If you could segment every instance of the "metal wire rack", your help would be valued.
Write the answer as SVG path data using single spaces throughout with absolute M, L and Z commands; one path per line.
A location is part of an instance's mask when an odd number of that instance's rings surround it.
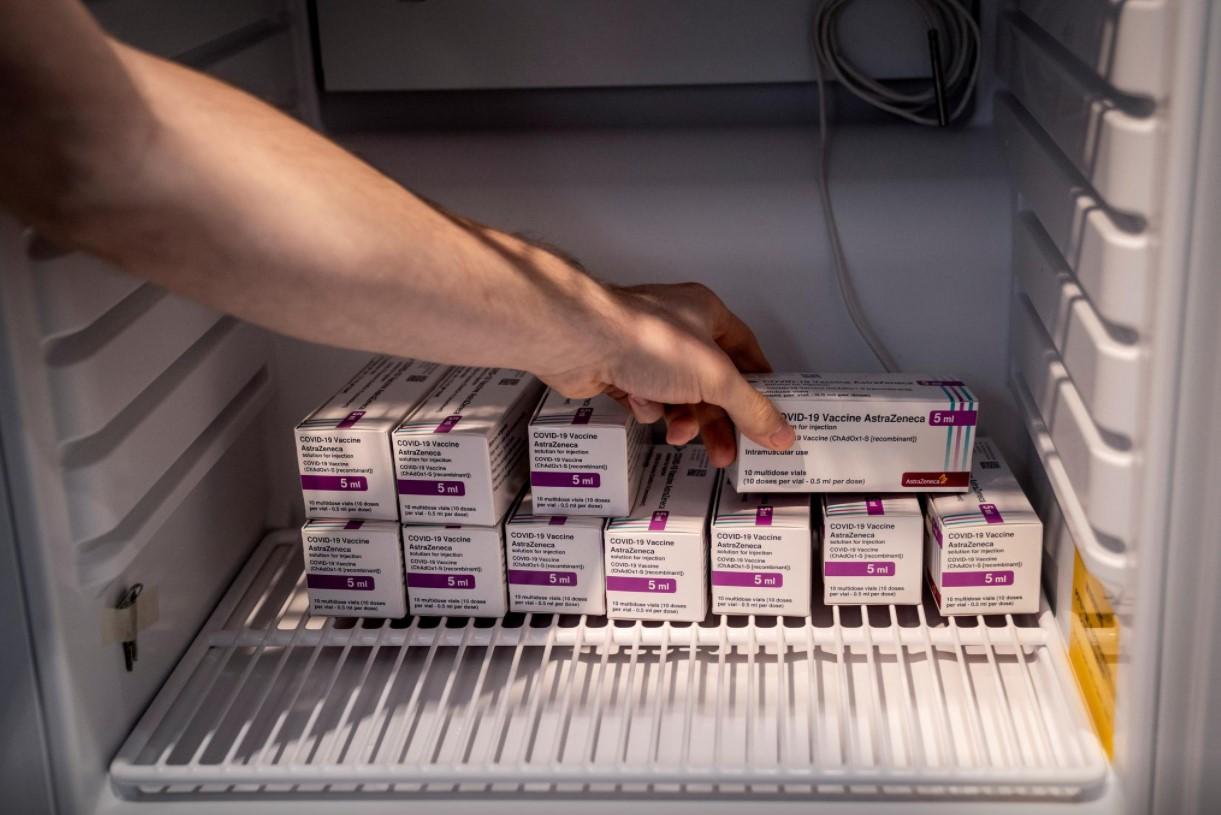
M 450 791 L 609 789 L 673 795 L 707 790 L 840 795 L 1074 795 L 1102 783 L 1108 766 L 1081 707 L 1053 617 L 1046 606 L 1039 615 L 942 619 L 932 607 L 817 607 L 812 618 L 711 617 L 702 624 L 622 622 L 599 618 L 511 615 L 503 619 L 409 618 L 391 621 L 310 617 L 297 534 L 286 529 L 272 534 L 261 544 L 111 764 L 112 779 L 129 796 L 202 793 L 383 795 L 444 788 Z

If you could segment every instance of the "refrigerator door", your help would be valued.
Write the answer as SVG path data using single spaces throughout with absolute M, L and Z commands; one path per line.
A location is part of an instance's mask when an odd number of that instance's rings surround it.
M 1129 812 L 1194 811 L 1215 800 L 1208 760 L 1214 753 L 1207 727 L 1218 719 L 1209 669 L 1217 657 L 1212 634 L 1218 610 L 1213 578 L 1218 538 L 1216 497 L 1218 329 L 1218 106 L 1218 9 L 1208 2 L 1059 3 L 1022 0 L 1000 23 L 1000 71 L 1009 89 L 996 100 L 997 123 L 1015 175 L 1015 304 L 1011 332 L 1013 381 L 1042 470 L 1050 572 L 1078 683 L 1115 765 Z
M 1182 70 L 1198 70 L 1202 80 L 1194 125 L 1194 156 L 1184 162 L 1178 228 L 1183 287 L 1179 315 L 1183 335 L 1176 356 L 1179 397 L 1168 420 L 1177 430 L 1172 446 L 1167 450 L 1169 505 L 1163 533 L 1167 544 L 1165 571 L 1165 619 L 1157 638 L 1161 648 L 1145 672 L 1146 680 L 1157 687 L 1156 729 L 1151 748 L 1155 753 L 1150 812 L 1215 812 L 1221 802 L 1221 744 L 1216 735 L 1221 726 L 1221 697 L 1216 680 L 1221 673 L 1221 594 L 1217 587 L 1221 566 L 1221 501 L 1217 501 L 1221 482 L 1221 327 L 1217 310 L 1221 300 L 1221 230 L 1217 229 L 1221 203 L 1221 10 L 1213 5 L 1207 16 L 1196 16 L 1197 38 L 1192 47 L 1199 50 Z
M 85 254 L 61 249 L 6 218 L 0 220 L 0 450 L 5 482 L 0 501 L 0 615 L 6 622 L 0 672 L 3 683 L 6 757 L 2 773 L 21 773 L 16 785 L 4 784 L 5 803 L 22 812 L 86 812 L 95 809 L 110 787 L 105 768 L 133 722 L 169 672 L 261 533 L 268 510 L 262 434 L 255 428 L 274 393 L 267 338 L 262 332 L 158 289 Z M 165 2 L 117 0 L 93 5 L 103 23 L 141 46 L 226 78 L 290 112 L 306 109 L 290 92 L 297 75 L 293 21 L 304 27 L 305 15 L 288 16 L 286 2 Z M 145 587 L 137 660 L 128 671 L 119 642 L 101 623 L 135 583 Z M 18 807 L 14 796 L 40 796 L 51 789 L 55 800 Z
M 4 793 L 5 807 L 14 812 L 55 812 L 55 807 L 49 755 L 35 668 L 32 633 L 28 625 L 29 619 L 16 542 L 16 529 L 3 459 L 4 440 L 0 436 L 0 620 L 5 621 L 0 632 L 0 697 L 3 701 L 3 713 L 0 718 L 4 736 L 0 741 L 0 790 Z M 0 390 L 12 382 L 0 364 Z

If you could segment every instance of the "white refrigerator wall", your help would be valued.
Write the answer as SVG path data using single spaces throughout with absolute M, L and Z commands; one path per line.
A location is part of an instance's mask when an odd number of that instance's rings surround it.
M 107 763 L 262 533 L 268 505 L 268 475 L 263 453 L 265 408 L 274 391 L 269 344 L 263 332 L 167 294 L 83 254 L 61 250 L 7 220 L 0 223 L 0 389 L 4 482 L 0 554 L 24 586 L 4 594 L 19 614 L 4 627 L 5 725 L 13 748 L 26 741 L 19 760 L 2 762 L 3 787 L 30 795 L 30 811 L 46 811 L 43 791 L 61 812 L 92 812 L 108 794 Z M 103 25 L 134 44 L 223 78 L 290 114 L 311 117 L 314 86 L 299 81 L 309 66 L 304 3 L 118 0 L 91 6 Z M 124 591 L 139 581 L 158 599 L 139 633 L 139 662 L 126 673 L 120 650 L 103 632 L 103 620 Z M 39 778 L 39 764 L 49 767 L 48 779 Z

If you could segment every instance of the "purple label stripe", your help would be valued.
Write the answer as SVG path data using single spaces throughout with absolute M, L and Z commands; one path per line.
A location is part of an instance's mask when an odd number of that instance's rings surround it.
M 873 499 L 867 499 L 865 503 L 867 516 L 885 516 L 883 500 L 875 498 Z
M 372 591 L 375 587 L 374 577 L 366 575 L 307 574 L 307 588 L 321 590 Z
M 970 444 L 967 439 L 977 422 L 977 415 L 973 409 L 974 405 L 973 399 L 964 386 L 954 386 L 953 390 L 960 400 L 962 408 L 967 409 L 974 414 L 970 423 L 959 427 L 956 432 L 957 436 L 955 447 L 955 461 L 960 468 L 969 469 Z
M 713 570 L 711 584 L 715 586 L 764 588 L 770 589 L 783 587 L 783 573 L 767 573 Z
M 444 497 L 460 497 L 465 495 L 465 483 L 460 481 L 439 481 L 431 480 L 397 479 L 397 492 L 401 495 L 413 495 L 424 496 L 428 495 Z
M 350 413 L 336 425 L 336 429 L 345 429 L 354 426 L 364 416 L 366 412 L 362 410 L 358 410 Z
M 755 526 L 772 526 L 774 508 L 768 505 L 760 505 L 755 512 Z
M 548 522 L 548 525 L 555 526 L 561 526 L 566 523 L 567 517 L 565 516 L 551 516 Z
M 327 491 L 367 491 L 368 485 L 366 476 L 336 476 L 302 475 L 300 478 L 302 489 L 306 490 Z
M 407 573 L 407 588 L 446 589 L 471 590 L 476 587 L 475 576 L 470 574 Z
M 935 410 L 930 412 L 928 420 L 929 424 L 935 426 L 954 427 L 975 426 L 977 418 L 977 410 Z
M 886 561 L 879 562 L 873 561 L 829 561 L 824 563 L 824 575 L 828 577 L 892 577 L 896 574 L 894 562 Z
M 959 380 L 919 380 L 916 384 L 927 386 L 960 386 L 966 384 Z
M 980 503 L 979 510 L 988 524 L 1003 524 L 1004 520 L 996 505 L 992 503 Z
M 588 424 L 593 416 L 593 407 L 581 407 L 576 410 L 571 421 L 571 423 L 575 425 Z
M 939 548 L 943 548 L 943 541 L 941 527 L 940 523 L 936 519 L 932 519 L 931 523 L 933 534 Z
M 508 583 L 517 585 L 576 587 L 578 583 L 578 575 L 574 572 L 557 572 L 541 570 L 508 570 Z
M 979 571 L 957 572 L 951 571 L 943 572 L 941 576 L 941 583 L 943 588 L 990 586 L 1012 586 L 1014 581 L 1014 572 L 1010 570 L 1004 571 Z
M 658 593 L 676 593 L 676 580 L 672 578 L 655 578 L 610 576 L 605 579 L 607 591 Z
M 349 520 L 344 527 L 345 530 L 357 530 L 362 527 L 364 522 L 360 520 Z
M 600 474 L 596 473 L 561 472 L 544 472 L 532 471 L 530 475 L 530 484 L 535 487 L 572 488 L 597 488 L 601 487 Z
M 437 425 L 433 432 L 436 433 L 448 433 L 461 421 L 462 415 L 452 415 L 445 418 L 441 423 Z
M 665 510 L 659 510 L 652 513 L 648 529 L 650 531 L 657 532 L 664 531 L 668 520 L 669 512 Z

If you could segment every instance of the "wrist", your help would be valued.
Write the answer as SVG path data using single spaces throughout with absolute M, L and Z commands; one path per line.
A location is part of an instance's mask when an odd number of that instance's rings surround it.
M 573 262 L 551 252 L 538 250 L 542 256 L 538 265 L 545 281 L 542 287 L 547 293 L 546 319 L 531 318 L 534 325 L 546 324 L 549 330 L 535 333 L 538 340 L 533 351 L 535 372 L 544 377 L 581 371 L 600 381 L 606 381 L 611 367 L 612 355 L 631 335 L 630 327 L 633 310 L 620 290 L 595 279 Z

